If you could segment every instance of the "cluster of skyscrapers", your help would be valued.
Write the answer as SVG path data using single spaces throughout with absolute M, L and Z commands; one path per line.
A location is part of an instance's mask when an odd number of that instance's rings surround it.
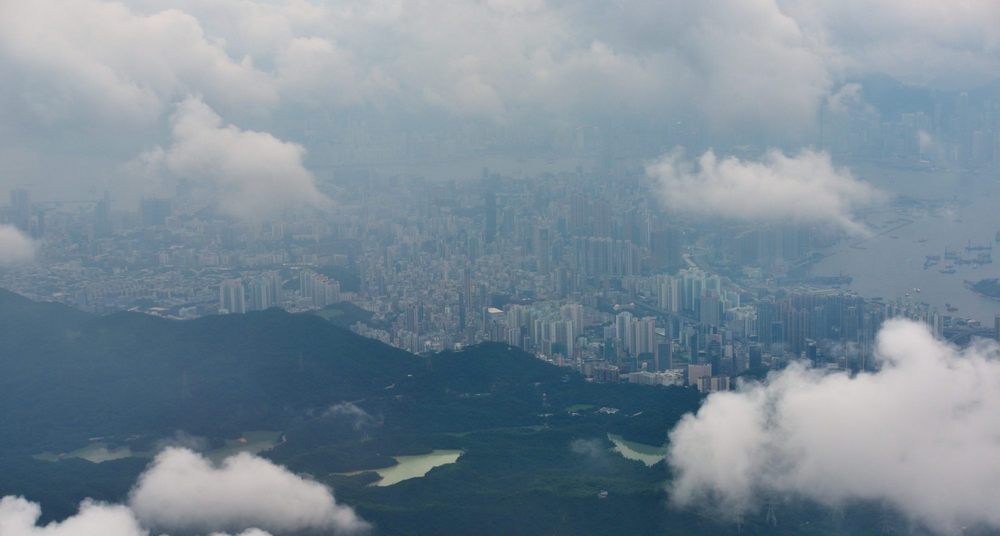
M 835 229 L 786 223 L 746 224 L 689 219 L 664 211 L 640 161 L 605 156 L 590 169 L 555 173 L 529 172 L 501 175 L 483 169 L 480 177 L 462 181 L 437 181 L 372 174 L 337 184 L 337 208 L 333 214 L 305 214 L 251 223 L 220 217 L 183 191 L 175 199 L 144 197 L 134 212 L 117 206 L 109 194 L 83 203 L 36 203 L 24 188 L 11 191 L 9 205 L 0 209 L 0 222 L 14 225 L 43 244 L 36 263 L 0 272 L 0 284 L 36 298 L 62 301 L 96 313 L 128 309 L 177 318 L 278 308 L 298 312 L 352 303 L 373 315 L 352 327 L 355 331 L 416 353 L 435 352 L 490 341 L 513 345 L 598 380 L 666 385 L 686 382 L 703 390 L 725 389 L 734 375 L 759 372 L 794 359 L 809 359 L 818 367 L 871 368 L 875 334 L 885 319 L 900 315 L 925 321 L 938 334 L 950 338 L 982 334 L 980 327 L 915 300 L 866 299 L 841 289 L 844 275 L 818 280 L 802 276 L 816 255 L 842 238 Z M 872 156 L 919 165 L 989 166 L 1000 162 L 997 109 L 959 97 L 958 102 L 889 119 L 873 116 L 869 108 L 830 110 L 823 120 L 823 143 L 837 155 Z M 598 129 L 588 132 L 588 138 L 600 138 Z

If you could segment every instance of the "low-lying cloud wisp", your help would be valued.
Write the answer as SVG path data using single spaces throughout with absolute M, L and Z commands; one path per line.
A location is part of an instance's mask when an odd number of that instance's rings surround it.
M 697 413 L 685 417 L 670 434 L 671 447 L 668 460 L 676 475 L 671 491 L 672 502 L 686 507 L 707 499 L 731 514 L 754 509 L 762 496 L 790 494 L 835 507 L 856 500 L 888 501 L 915 522 L 946 534 L 964 526 L 984 525 L 1000 529 L 1000 464 L 1000 419 L 1000 348 L 993 342 L 978 342 L 963 350 L 934 338 L 926 325 L 904 320 L 888 321 L 878 335 L 877 354 L 881 370 L 852 376 L 840 373 L 828 374 L 796 364 L 772 376 L 763 384 L 711 395 Z
M 191 450 L 172 447 L 162 451 L 141 476 L 131 492 L 127 505 L 101 503 L 88 499 L 82 502 L 78 513 L 64 520 L 43 526 L 37 524 L 41 516 L 41 506 L 22 497 L 8 496 L 0 499 L 0 534 L 7 536 L 143 536 L 169 533 L 253 536 L 311 531 L 353 534 L 367 531 L 371 527 L 349 507 L 336 502 L 330 489 L 315 481 L 297 475 L 265 459 L 244 453 L 227 458 L 218 466 Z
M 34 241 L 16 227 L 11 225 L 4 225 L 0 224 L 0 267 L 10 265 L 31 262 L 34 258 L 36 250 L 36 245 Z
M 676 150 L 647 165 L 647 175 L 655 181 L 663 204 L 668 209 L 697 216 L 737 220 L 829 224 L 853 234 L 867 233 L 865 226 L 855 218 L 855 211 L 883 200 L 884 194 L 868 183 L 857 179 L 847 169 L 834 167 L 827 153 L 804 150 L 790 157 L 777 150 L 768 151 L 760 161 L 748 161 L 733 157 L 719 158 L 710 150 L 701 155 L 696 162 L 687 159 L 681 150 Z

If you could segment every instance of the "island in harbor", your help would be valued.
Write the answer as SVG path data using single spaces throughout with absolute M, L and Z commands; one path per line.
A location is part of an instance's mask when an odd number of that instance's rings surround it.
M 996 278 L 989 278 L 974 282 L 967 282 L 967 286 L 976 293 L 996 300 L 1000 300 L 1000 279 Z

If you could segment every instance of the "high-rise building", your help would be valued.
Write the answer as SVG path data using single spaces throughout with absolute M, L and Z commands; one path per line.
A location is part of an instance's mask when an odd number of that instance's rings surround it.
M 749 350 L 749 367 L 752 369 L 758 369 L 762 367 L 762 349 L 760 344 L 755 343 L 750 345 Z
M 140 218 L 141 222 L 144 227 L 160 226 L 164 225 L 171 214 L 171 203 L 169 199 L 155 198 L 143 198 L 140 202 Z
M 583 306 L 580 304 L 568 304 L 561 307 L 560 310 L 561 318 L 572 322 L 574 334 L 578 336 L 583 333 L 584 328 L 583 313 Z
M 110 213 L 111 211 L 111 202 L 109 193 L 105 191 L 103 198 L 96 203 L 94 208 L 93 223 L 93 233 L 95 237 L 100 238 L 107 237 L 112 234 L 112 225 Z
M 342 301 L 340 284 L 339 282 L 324 275 L 308 270 L 303 270 L 300 274 L 300 295 L 304 298 L 308 298 L 315 307 L 324 307 Z
M 699 378 L 697 385 L 700 392 L 707 393 L 725 391 L 730 390 L 730 377 L 723 375 L 721 376 L 703 377 Z
M 628 311 L 624 311 L 615 316 L 615 339 L 620 343 L 626 343 L 630 335 L 631 322 L 634 316 Z
M 282 299 L 282 280 L 277 272 L 272 271 L 264 273 L 250 281 L 249 286 L 248 310 L 265 310 L 269 308 L 278 306 Z
M 655 351 L 656 338 L 655 337 L 655 317 L 644 317 L 633 321 L 634 337 L 634 348 L 632 348 L 633 354 L 637 356 L 641 354 L 653 354 Z
M 656 346 L 657 350 L 655 354 L 655 362 L 657 371 L 673 370 L 673 356 L 672 343 L 669 339 L 665 341 L 658 342 Z
M 220 286 L 220 313 L 241 314 L 247 311 L 245 291 L 242 280 L 238 279 L 230 279 L 222 282 Z
M 37 238 L 41 237 L 43 233 L 44 221 L 43 213 L 34 211 L 32 205 L 29 192 L 24 189 L 15 189 L 10 192 L 10 202 L 9 219 L 12 224 L 23 232 L 31 235 Z
M 705 349 L 707 361 L 712 365 L 712 369 L 715 374 L 722 374 L 728 372 L 724 362 L 724 351 L 722 345 L 721 336 L 717 334 L 712 334 L 707 337 Z
M 700 386 L 700 383 L 703 378 L 710 378 L 712 375 L 712 369 L 710 364 L 689 364 L 687 368 L 687 384 L 689 385 Z
M 486 243 L 491 243 L 495 240 L 497 231 L 497 207 L 496 192 L 489 190 L 484 193 L 484 238 Z

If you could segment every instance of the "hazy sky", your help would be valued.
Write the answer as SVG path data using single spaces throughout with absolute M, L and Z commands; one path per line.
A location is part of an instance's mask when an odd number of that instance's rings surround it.
M 323 139 L 325 132 L 365 131 L 376 144 L 379 129 L 418 131 L 430 123 L 545 131 L 597 124 L 669 130 L 682 119 L 704 134 L 703 147 L 718 139 L 770 140 L 792 150 L 814 140 L 819 106 L 828 101 L 834 111 L 846 97 L 864 90 L 843 82 L 870 73 L 884 73 L 909 83 L 943 87 L 971 87 L 991 80 L 1000 70 L 1000 4 L 993 0 L 885 0 L 875 3 L 856 0 L 626 0 L 612 1 L 510 0 L 450 1 L 164 0 L 37 0 L 0 3 L 0 176 L 0 192 L 26 185 L 36 197 L 93 198 L 109 188 L 117 199 L 134 199 L 141 194 L 172 193 L 171 182 L 183 177 L 215 197 L 221 211 L 237 217 L 264 217 L 302 204 L 330 207 L 315 191 L 314 173 L 305 163 L 306 137 Z
M 356 132 L 362 143 L 376 143 L 388 133 L 445 127 L 554 132 L 601 124 L 639 131 L 697 130 L 700 138 L 663 155 L 651 154 L 646 171 L 665 209 L 711 218 L 826 223 L 849 233 L 864 233 L 853 212 L 886 199 L 884 194 L 812 147 L 821 106 L 833 114 L 864 105 L 864 76 L 883 73 L 908 84 L 948 90 L 972 88 L 1000 78 L 1000 0 L 346 0 L 342 1 L 274 0 L 5 0 L 0 2 L 0 192 L 26 186 L 36 198 L 94 198 L 108 188 L 117 200 L 169 193 L 175 180 L 184 179 L 223 214 L 250 222 L 301 209 L 336 210 L 336 201 L 321 193 L 307 157 L 314 141 Z M 683 505 L 709 496 L 732 508 L 751 508 L 760 490 L 797 493 L 832 505 L 858 497 L 887 500 L 921 523 L 946 531 L 974 522 L 1000 526 L 1000 469 L 971 461 L 999 460 L 1000 371 L 994 346 L 961 351 L 934 340 L 923 326 L 893 321 L 880 335 L 881 372 L 855 376 L 819 374 L 794 365 L 767 385 L 713 396 L 673 432 L 670 462 L 678 474 L 672 498 Z M 215 467 L 192 451 L 171 448 L 160 455 L 136 485 L 128 505 L 84 504 L 79 514 L 45 532 L 36 526 L 39 506 L 15 497 L 0 498 L 0 532 L 22 535 L 76 533 L 77 527 L 106 527 L 105 534 L 144 536 L 148 529 L 213 531 L 328 529 L 351 533 L 367 526 L 350 508 L 337 504 L 328 488 L 247 454 Z M 32 260 L 37 245 L 12 227 L 0 224 L 0 267 Z M 731 157 L 720 146 L 733 139 L 760 141 L 759 155 Z M 930 133 L 920 133 L 920 146 L 934 147 Z

